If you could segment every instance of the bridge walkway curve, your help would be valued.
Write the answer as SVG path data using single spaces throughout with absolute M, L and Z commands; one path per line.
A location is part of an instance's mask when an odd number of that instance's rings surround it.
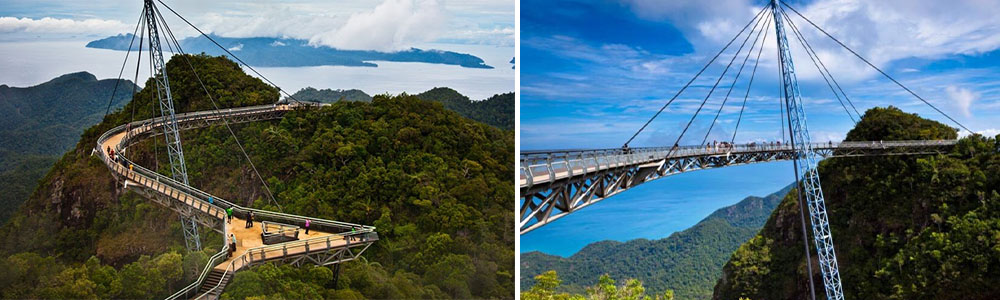
M 196 222 L 223 234 L 226 238 L 221 251 L 212 257 L 197 281 L 172 295 L 168 299 L 188 298 L 207 299 L 216 299 L 233 273 L 245 268 L 269 262 L 286 263 L 296 265 L 308 264 L 327 265 L 356 259 L 373 243 L 379 239 L 374 227 L 243 207 L 185 184 L 136 164 L 127 158 L 128 147 L 142 139 L 158 136 L 163 121 L 160 117 L 122 125 L 107 131 L 98 140 L 95 152 L 124 187 L 141 195 L 184 216 L 194 217 Z M 178 126 L 183 130 L 204 127 L 224 121 L 235 123 L 279 119 L 288 111 L 316 106 L 307 104 L 280 104 L 187 113 L 177 115 Z M 237 240 L 235 251 L 229 256 L 229 234 L 235 235 Z M 254 215 L 254 226 L 245 228 L 246 219 L 251 211 Z M 226 208 L 232 208 L 234 217 L 232 221 L 226 222 Z M 306 221 L 311 221 L 308 235 L 302 230 Z M 213 273 L 213 280 L 205 280 Z

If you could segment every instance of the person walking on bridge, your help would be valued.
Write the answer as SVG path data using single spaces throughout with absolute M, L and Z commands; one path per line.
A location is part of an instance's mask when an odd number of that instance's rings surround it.
M 252 211 L 248 213 L 246 223 L 245 228 L 252 228 L 253 226 L 254 213 Z
M 309 229 L 311 222 L 308 218 L 307 220 L 306 218 L 304 226 L 305 228 L 305 234 L 309 235 Z
M 235 235 L 231 233 L 230 236 L 229 255 L 230 256 L 232 256 L 234 252 L 235 254 L 236 248 L 236 244 L 237 244 Z
M 232 217 L 232 209 L 231 207 L 226 209 L 227 217 L 227 223 L 230 223 L 231 225 Z

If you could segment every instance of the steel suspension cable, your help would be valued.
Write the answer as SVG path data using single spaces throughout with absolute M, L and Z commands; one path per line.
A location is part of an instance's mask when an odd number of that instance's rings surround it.
M 924 103 L 962 128 L 971 133 L 974 133 L 965 126 L 914 92 L 910 89 L 876 66 L 855 51 L 810 20 L 803 15 L 787 3 L 779 0 L 784 5 L 790 9 L 803 19 L 850 52 L 868 65 L 899 86 Z
M 800 43 L 810 59 L 827 84 L 830 89 L 851 120 L 856 125 L 858 121 L 854 117 L 830 81 L 827 77 L 827 75 L 824 70 L 817 61 L 818 57 L 813 58 L 815 53 L 811 52 L 811 48 L 807 47 L 807 43 L 797 30 L 790 20 L 788 20 L 789 26 L 792 30 L 793 34 Z M 779 9 L 779 12 L 783 15 L 786 20 L 791 19 L 784 13 L 783 9 Z
M 780 134 L 781 132 L 780 141 L 783 142 L 787 142 L 785 132 L 785 123 L 786 119 L 785 115 L 785 91 L 783 87 L 783 71 L 784 67 L 780 62 L 781 51 L 780 47 L 776 47 L 777 51 L 778 67 L 778 82 L 779 94 L 778 92 L 779 100 L 779 106 Z M 780 40 L 780 37 L 776 34 L 776 40 Z M 789 130 L 789 136 L 791 133 Z
M 847 102 L 851 107 L 854 111 L 860 120 L 862 114 L 858 111 L 856 107 L 853 103 L 849 98 L 846 93 L 843 89 L 835 79 L 832 74 L 825 65 L 811 45 L 791 19 L 784 10 L 782 7 L 781 13 L 786 19 L 793 30 L 800 38 L 806 47 L 807 51 L 811 51 L 816 58 L 816 60 L 819 64 L 827 74 L 833 83 L 844 97 Z
M 190 22 L 169 6 L 165 4 L 162 0 L 156 0 L 169 10 L 175 15 L 197 31 L 203 36 L 210 40 L 214 44 L 227 53 L 235 59 L 244 65 L 256 74 L 272 85 L 278 88 L 279 92 L 283 93 L 291 99 L 297 102 L 302 103 L 299 100 L 282 89 L 276 84 L 256 70 L 237 56 L 224 47 L 216 41 L 210 36 L 206 34 L 200 29 Z
M 743 102 L 737 122 L 734 129 L 733 136 L 729 144 L 735 144 L 735 140 L 741 121 L 746 105 L 747 101 L 755 76 L 756 71 L 759 64 L 761 54 L 766 43 L 769 31 L 766 29 L 767 25 L 764 30 L 764 36 L 757 54 L 755 61 L 754 67 L 752 71 L 744 98 Z
M 195 77 L 212 104 L 215 112 L 219 113 L 220 109 L 214 99 L 210 92 L 204 84 L 192 63 L 183 50 L 167 24 L 158 10 L 155 11 L 160 18 L 168 38 L 168 47 L 171 42 L 175 44 L 178 51 L 187 63 Z M 244 157 L 250 165 L 255 174 L 261 182 L 265 189 L 272 203 L 276 205 L 280 212 L 283 212 L 283 209 L 273 196 L 273 193 L 266 182 L 260 174 L 255 165 L 252 161 L 238 137 L 236 136 L 229 123 L 225 118 L 221 118 L 225 126 L 235 141 Z
M 659 115 L 670 105 L 713 63 L 737 38 L 741 36 L 744 31 L 752 24 L 756 21 L 759 22 L 759 19 L 767 7 L 764 7 L 742 28 L 740 32 L 731 39 L 712 59 L 708 61 L 696 75 L 692 78 L 665 104 L 632 136 L 625 142 L 624 146 L 626 147 Z
M 728 90 L 726 95 L 707 131 L 701 143 L 699 144 L 704 145 L 706 142 L 725 106 L 729 97 L 742 73 L 747 62 L 758 42 L 762 34 L 767 31 L 766 29 L 772 20 L 767 19 L 755 38 L 749 49 L 741 66 Z M 763 48 L 763 43 L 760 44 Z
M 740 54 L 746 43 L 757 28 L 757 27 L 764 18 L 760 18 L 744 40 L 739 49 L 734 53 L 732 58 L 725 68 L 722 73 L 707 94 L 705 98 L 701 103 L 698 108 L 677 138 L 674 144 L 675 146 L 679 144 L 681 140 L 688 130 L 713 93 L 732 65 L 735 60 Z M 676 147 L 672 147 L 668 152 L 668 157 L 672 154 Z
M 132 97 L 132 101 L 134 101 L 136 92 L 138 76 L 141 64 L 141 58 L 142 44 L 144 41 L 145 34 L 145 30 L 140 32 L 140 41 L 138 49 L 136 66 L 136 70 L 134 79 L 135 81 L 133 86 Z M 135 106 L 137 105 L 132 105 L 132 111 L 130 121 L 134 122 L 135 114 Z M 149 20 L 144 16 L 142 23 L 145 26 Z M 151 76 L 155 76 L 156 75 L 150 72 Z
M 116 94 L 124 70 L 127 64 L 128 58 L 135 40 L 136 34 L 142 22 L 146 15 L 142 14 L 137 22 L 136 26 L 133 32 L 131 40 L 124 60 L 117 79 L 114 86 L 113 91 L 109 100 L 106 110 L 105 117 L 110 113 L 110 109 L 113 103 L 114 98 Z M 138 56 L 141 55 L 141 52 L 136 55 Z M 134 84 L 138 83 L 133 82 Z

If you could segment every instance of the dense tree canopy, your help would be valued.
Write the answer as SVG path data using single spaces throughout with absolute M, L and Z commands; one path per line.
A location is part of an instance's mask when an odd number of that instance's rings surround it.
M 281 120 L 236 125 L 232 127 L 278 201 L 273 203 L 225 127 L 218 126 L 182 132 L 191 185 L 226 199 L 259 208 L 377 226 L 380 238 L 360 261 L 345 263 L 335 285 L 330 267 L 265 266 L 239 273 L 222 296 L 229 298 L 256 298 L 283 295 L 287 298 L 510 298 L 514 295 L 513 206 L 513 133 L 466 119 L 434 102 L 407 96 L 376 96 L 372 103 L 340 102 L 327 107 L 289 113 Z M 190 282 L 213 250 L 181 255 L 181 231 L 175 214 L 131 192 L 121 190 L 104 165 L 90 153 L 98 136 L 113 126 L 158 115 L 149 80 L 133 101 L 84 132 L 77 146 L 59 160 L 17 214 L 1 228 L 3 263 L 15 267 L 40 263 L 53 265 L 0 275 L 0 292 L 15 298 L 57 297 L 62 298 L 159 298 Z M 229 107 L 275 103 L 279 91 L 244 73 L 236 64 L 222 57 L 175 56 L 166 64 L 177 112 L 205 110 L 213 107 L 184 59 L 190 59 L 219 107 Z M 167 174 L 169 169 L 162 139 L 151 138 L 129 147 L 129 156 L 140 164 Z M 222 237 L 210 230 L 201 230 L 206 247 L 218 249 Z M 25 283 L 58 278 L 60 284 L 25 288 Z
M 624 283 L 620 285 L 616 285 L 616 281 L 612 279 L 608 274 L 601 275 L 595 285 L 586 288 L 586 296 L 578 294 L 562 293 L 557 292 L 562 281 L 559 278 L 556 271 L 547 271 L 534 277 L 534 285 L 526 291 L 522 291 L 521 295 L 521 299 L 528 300 L 581 300 L 585 299 L 596 300 L 651 300 L 653 299 L 674 300 L 674 292 L 671 290 L 667 290 L 662 294 L 657 294 L 653 296 L 648 295 L 642 282 L 634 278 L 626 279 Z
M 821 162 L 819 167 L 846 297 L 853 299 L 995 299 L 1000 295 L 1000 217 L 997 210 L 1000 206 L 1000 156 L 998 139 L 974 135 L 962 139 L 948 154 L 933 156 L 902 156 L 832 159 Z M 786 197 L 756 238 L 745 244 L 733 255 L 715 289 L 715 299 L 732 299 L 743 296 L 759 299 L 804 299 L 808 293 L 798 205 L 794 192 Z M 953 128 L 890 108 L 872 109 L 848 136 L 849 140 L 948 139 L 956 136 Z M 814 254 L 813 275 L 817 293 L 824 292 Z

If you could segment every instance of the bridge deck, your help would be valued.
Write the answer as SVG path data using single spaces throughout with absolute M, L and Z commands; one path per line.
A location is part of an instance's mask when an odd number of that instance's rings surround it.
M 797 155 L 790 145 L 774 145 L 762 144 L 710 146 L 658 147 L 623 149 L 589 149 L 534 151 L 522 151 L 519 170 L 519 182 L 521 198 L 519 227 L 522 234 L 643 183 L 677 174 L 699 170 L 794 159 Z M 799 146 L 820 157 L 838 157 L 929 154 L 942 153 L 956 144 L 957 140 L 929 140 L 925 141 L 880 141 L 815 143 Z
M 189 186 L 135 164 L 122 155 L 135 140 L 156 135 L 162 120 L 151 119 L 120 126 L 106 132 L 99 138 L 96 151 L 115 177 L 124 182 L 125 188 L 131 189 L 158 203 L 174 210 L 185 217 L 190 216 L 199 223 L 225 234 L 227 248 L 231 240 L 228 235 L 235 234 L 237 242 L 234 254 L 229 256 L 222 252 L 213 256 L 199 280 L 168 298 L 191 297 L 197 292 L 200 298 L 214 298 L 225 283 L 200 287 L 211 268 L 223 272 L 227 276 L 243 268 L 270 261 L 277 261 L 295 264 L 309 263 L 323 265 L 356 259 L 374 242 L 378 240 L 374 227 L 266 211 L 242 207 Z M 224 118 L 232 123 L 280 118 L 283 113 L 293 109 L 287 105 L 279 106 L 266 105 L 256 107 L 178 114 L 178 125 L 183 130 L 207 126 Z M 263 225 L 261 221 L 277 222 L 297 231 L 293 240 L 266 245 L 263 239 Z M 256 215 L 253 227 L 245 229 L 245 216 L 251 212 Z M 226 208 L 233 208 L 233 218 L 231 223 L 226 223 Z M 306 220 L 313 222 L 308 235 L 302 227 Z M 114 150 L 115 156 L 110 155 L 109 150 Z
M 626 151 L 622 149 L 559 150 L 543 151 L 526 151 L 522 153 L 519 180 L 519 186 L 523 188 L 533 185 L 548 183 L 599 171 L 645 165 L 656 166 L 666 159 L 702 157 L 727 157 L 744 154 L 773 153 L 793 153 L 791 145 L 772 145 L 768 144 L 754 145 L 741 144 L 728 147 L 694 146 L 683 146 L 672 149 L 665 147 L 636 148 Z M 894 150 L 930 149 L 929 148 L 953 145 L 955 141 L 900 141 L 880 142 L 843 142 L 815 143 L 810 145 L 809 150 L 819 152 L 823 157 L 834 156 L 853 156 L 843 152 L 865 150 L 889 153 Z

